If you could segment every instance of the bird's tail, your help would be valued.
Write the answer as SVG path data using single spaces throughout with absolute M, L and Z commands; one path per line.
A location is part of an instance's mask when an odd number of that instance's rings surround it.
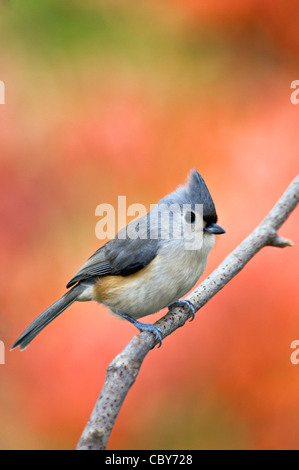
M 85 289 L 87 287 L 79 284 L 71 289 L 62 297 L 47 309 L 32 322 L 16 341 L 13 345 L 11 349 L 13 349 L 19 346 L 21 350 L 25 349 L 38 333 L 43 329 L 59 315 L 75 301 L 76 301 Z

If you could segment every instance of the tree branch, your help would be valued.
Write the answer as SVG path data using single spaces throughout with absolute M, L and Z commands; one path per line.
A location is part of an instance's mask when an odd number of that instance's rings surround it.
M 133 338 L 121 353 L 117 355 L 108 367 L 105 382 L 90 418 L 81 436 L 77 446 L 77 450 L 100 450 L 105 449 L 114 424 L 127 393 L 135 381 L 143 361 L 148 352 L 156 345 L 156 340 L 150 332 L 143 332 Z M 267 245 L 281 248 L 294 245 L 291 241 L 278 236 L 277 231 L 297 205 L 299 201 L 299 176 L 297 176 L 271 211 L 256 229 L 230 254 L 226 258 L 212 274 L 207 278 L 186 298 L 192 302 L 197 312 L 202 307 L 237 274 L 258 251 Z M 164 338 L 183 326 L 190 316 L 190 312 L 183 307 L 175 307 L 155 324 L 161 331 Z

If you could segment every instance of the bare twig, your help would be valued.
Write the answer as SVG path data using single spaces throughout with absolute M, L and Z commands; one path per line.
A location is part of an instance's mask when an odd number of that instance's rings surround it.
M 150 332 L 143 332 L 133 338 L 125 348 L 111 363 L 108 367 L 104 385 L 90 418 L 77 445 L 77 450 L 95 450 L 105 449 L 114 424 L 122 404 L 130 388 L 133 384 L 137 376 L 143 361 L 148 352 L 155 346 L 156 340 Z M 277 231 L 297 205 L 299 201 L 299 176 L 297 176 L 274 207 L 263 221 L 220 265 L 211 275 L 207 278 L 187 297 L 198 310 L 204 305 L 235 276 L 260 249 L 266 246 L 284 247 L 293 245 L 291 241 L 278 236 Z M 183 307 L 175 307 L 155 324 L 161 331 L 164 338 L 186 323 L 191 313 Z

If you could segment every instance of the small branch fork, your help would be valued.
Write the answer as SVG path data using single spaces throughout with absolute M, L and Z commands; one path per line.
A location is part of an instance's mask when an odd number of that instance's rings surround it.
M 77 445 L 77 450 L 101 450 L 105 449 L 116 419 L 122 404 L 129 390 L 135 381 L 143 361 L 147 354 L 156 344 L 156 340 L 150 332 L 143 332 L 133 338 L 121 353 L 115 357 L 107 369 L 104 385 L 87 424 Z M 225 259 L 214 272 L 199 285 L 186 299 L 191 301 L 197 311 L 201 308 L 237 274 L 258 251 L 267 246 L 282 248 L 294 245 L 291 241 L 278 235 L 277 231 L 295 208 L 299 201 L 299 176 L 297 176 L 290 185 L 271 211 L 256 229 L 229 255 Z M 161 330 L 163 339 L 164 338 L 183 326 L 190 316 L 190 312 L 187 308 L 180 306 L 174 308 L 154 324 Z

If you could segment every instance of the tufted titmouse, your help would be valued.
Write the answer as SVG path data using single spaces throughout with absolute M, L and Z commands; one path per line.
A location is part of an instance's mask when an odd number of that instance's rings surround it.
M 41 330 L 75 301 L 87 301 L 94 300 L 110 308 L 112 312 L 129 321 L 141 331 L 151 331 L 161 345 L 161 331 L 153 325 L 139 322 L 135 319 L 157 312 L 163 308 L 175 305 L 187 305 L 193 318 L 195 311 L 193 305 L 185 300 L 178 300 L 194 286 L 205 269 L 208 255 L 215 243 L 215 234 L 226 233 L 217 223 L 217 215 L 213 201 L 204 180 L 196 170 L 192 170 L 186 184 L 162 199 L 158 203 L 147 215 L 132 222 L 92 255 L 67 285 L 70 290 L 32 322 L 13 345 L 12 349 L 19 346 L 22 351 Z

